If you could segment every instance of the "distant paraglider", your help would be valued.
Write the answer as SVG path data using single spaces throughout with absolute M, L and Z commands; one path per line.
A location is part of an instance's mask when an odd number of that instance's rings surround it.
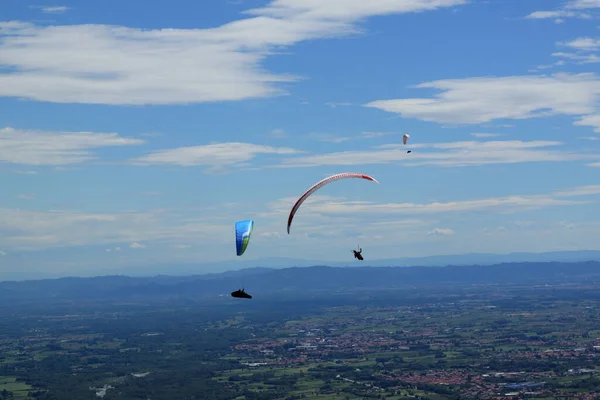
M 338 180 L 352 178 L 356 178 L 363 179 L 379 183 L 376 179 L 370 176 L 364 174 L 356 173 L 340 173 L 326 178 L 318 182 L 308 189 L 297 201 L 294 205 L 291 210 L 288 218 L 287 229 L 288 235 L 290 232 L 290 228 L 295 214 L 304 201 L 312 194 L 319 189 L 324 186 L 330 183 Z
M 410 136 L 409 134 L 404 134 L 403 137 L 403 144 L 406 145 Z M 411 150 L 409 150 L 408 149 L 407 154 L 411 153 Z

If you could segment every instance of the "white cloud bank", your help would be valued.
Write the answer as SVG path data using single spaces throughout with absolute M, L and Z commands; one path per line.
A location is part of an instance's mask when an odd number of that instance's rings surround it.
M 270 73 L 261 67 L 262 61 L 282 46 L 290 46 L 306 40 L 342 36 L 359 32 L 356 24 L 368 17 L 429 11 L 465 4 L 469 0 L 309 0 L 274 0 L 265 7 L 245 11 L 250 17 L 207 29 L 156 29 L 150 30 L 98 24 L 53 26 L 44 26 L 18 21 L 0 22 L 0 66 L 8 67 L 9 71 L 0 73 L 0 96 L 7 96 L 62 103 L 138 104 L 174 104 L 239 100 L 283 94 L 282 88 L 277 83 L 295 81 L 294 77 Z
M 95 158 L 90 151 L 92 149 L 108 147 L 139 145 L 146 142 L 142 140 L 122 137 L 115 133 L 69 132 L 49 132 L 30 130 L 24 130 L 7 127 L 0 130 L 0 162 L 29 165 L 61 165 L 81 163 Z
M 591 116 L 599 114 L 598 107 L 600 99 L 600 79 L 593 73 L 570 74 L 566 73 L 548 75 L 493 77 L 486 77 L 440 80 L 418 84 L 416 88 L 438 89 L 440 93 L 431 98 L 416 98 L 380 100 L 369 102 L 364 106 L 398 114 L 408 118 L 413 118 L 443 124 L 479 124 L 501 119 L 523 119 L 561 115 L 579 116 L 579 125 L 588 125 L 596 120 Z
M 535 162 L 564 162 L 582 160 L 600 160 L 600 153 L 580 153 L 570 152 L 560 148 L 563 143 L 556 141 L 514 141 L 467 141 L 411 145 L 391 144 L 374 147 L 370 150 L 362 151 L 346 151 L 300 157 L 287 158 L 280 164 L 270 167 L 277 168 L 313 167 L 328 165 L 360 165 L 398 163 L 407 166 L 433 165 L 447 167 L 456 167 Z M 407 149 L 415 150 L 410 154 L 406 153 Z
M 219 171 L 226 167 L 234 167 L 247 166 L 249 161 L 253 159 L 260 154 L 269 154 L 286 155 L 300 153 L 300 151 L 284 147 L 275 147 L 245 143 L 232 142 L 230 143 L 219 143 L 207 145 L 186 147 L 157 151 L 148 155 L 134 159 L 130 162 L 137 165 L 167 165 L 190 166 L 210 166 L 209 171 Z
M 600 50 L 600 39 L 588 37 L 580 37 L 567 42 L 558 42 L 557 45 L 561 47 L 566 47 L 576 52 L 556 52 L 551 55 L 562 58 L 564 60 L 572 61 L 578 64 L 585 64 L 600 63 L 600 56 L 594 53 Z
M 175 214 L 158 210 L 153 212 L 91 213 L 69 211 L 30 211 L 14 209 L 0 209 L 0 248 L 7 252 L 22 251 L 34 251 L 53 248 L 84 246 L 106 246 L 98 251 L 117 251 L 115 246 L 122 248 L 126 243 L 131 249 L 157 248 L 156 243 L 170 246 L 183 251 L 189 242 L 208 248 L 215 246 L 231 247 L 231 225 L 232 215 L 227 213 L 228 206 L 221 205 L 219 214 L 208 210 L 211 214 L 200 215 L 195 211 L 192 218 L 179 212 Z M 299 235 L 345 237 L 355 231 L 362 235 L 381 235 L 394 238 L 393 232 L 406 231 L 423 232 L 423 227 L 435 224 L 439 227 L 438 220 L 417 219 L 419 215 L 440 217 L 446 214 L 479 212 L 494 213 L 513 213 L 549 207 L 570 206 L 588 204 L 595 199 L 578 197 L 591 197 L 600 195 L 600 185 L 591 185 L 556 191 L 552 193 L 539 195 L 518 195 L 447 202 L 415 203 L 381 203 L 353 201 L 325 196 L 314 195 L 303 204 L 300 216 L 294 222 L 292 228 Z M 295 198 L 284 198 L 253 211 L 255 216 L 263 221 L 261 231 L 254 241 L 255 245 L 266 240 L 284 240 L 289 237 L 285 232 L 285 221 Z M 435 225 L 431 228 L 437 234 L 449 234 L 448 228 L 434 229 Z M 238 210 L 240 206 L 234 204 L 229 206 L 233 210 Z M 410 219 L 398 219 L 405 215 Z

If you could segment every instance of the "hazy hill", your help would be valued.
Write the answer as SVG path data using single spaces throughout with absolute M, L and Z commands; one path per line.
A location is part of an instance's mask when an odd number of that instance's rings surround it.
M 365 262 L 355 261 L 348 250 L 348 259 L 344 261 L 309 260 L 289 258 L 239 259 L 232 261 L 193 264 L 189 263 L 184 263 L 172 265 L 158 264 L 135 269 L 146 275 L 154 275 L 166 270 L 175 275 L 190 275 L 195 274 L 199 271 L 222 271 L 234 269 L 262 267 L 278 269 L 292 267 L 306 267 L 318 265 L 325 265 L 335 267 L 343 267 L 347 266 L 354 267 L 368 266 L 377 267 L 400 267 L 421 266 L 425 267 L 453 265 L 490 265 L 503 263 L 526 262 L 567 262 L 600 261 L 600 251 L 563 251 L 539 253 L 528 253 L 524 252 L 504 254 L 474 253 L 457 255 L 446 255 L 423 257 L 413 257 L 386 259 L 374 259 L 378 255 L 368 248 L 364 248 Z M 117 273 L 127 275 L 134 275 L 125 269 Z
M 343 291 L 392 289 L 401 287 L 464 284 L 493 284 L 510 283 L 537 284 L 571 282 L 575 280 L 587 282 L 600 279 L 600 262 L 591 261 L 578 263 L 511 263 L 488 266 L 408 267 L 365 267 L 347 268 L 323 266 L 275 269 L 264 268 L 250 269 L 214 274 L 183 277 L 159 276 L 149 278 L 120 276 L 110 276 L 87 278 L 66 278 L 0 283 L 0 303 L 6 304 L 15 300 L 39 301 L 45 299 L 77 300 L 82 299 L 125 299 L 135 297 L 157 298 L 166 296 L 187 297 L 215 297 L 228 294 L 243 284 L 249 292 L 256 296 L 280 293 L 294 293 L 303 294 L 319 292 L 335 293 Z

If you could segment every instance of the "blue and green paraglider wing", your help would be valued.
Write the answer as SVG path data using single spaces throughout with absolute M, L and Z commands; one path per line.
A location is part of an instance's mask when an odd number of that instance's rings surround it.
M 245 251 L 249 243 L 252 233 L 254 225 L 254 221 L 252 220 L 237 221 L 235 226 L 236 240 L 236 248 L 237 256 L 241 256 Z

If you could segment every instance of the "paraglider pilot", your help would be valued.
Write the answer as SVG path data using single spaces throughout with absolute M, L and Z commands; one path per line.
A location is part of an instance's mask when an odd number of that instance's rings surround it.
M 252 299 L 252 296 L 248 294 L 243 290 L 245 289 L 240 289 L 231 293 L 231 296 L 237 298 L 243 298 Z
M 360 247 L 359 250 L 352 250 L 353 253 L 355 258 L 359 260 L 364 260 L 362 254 L 361 256 L 362 250 Z

